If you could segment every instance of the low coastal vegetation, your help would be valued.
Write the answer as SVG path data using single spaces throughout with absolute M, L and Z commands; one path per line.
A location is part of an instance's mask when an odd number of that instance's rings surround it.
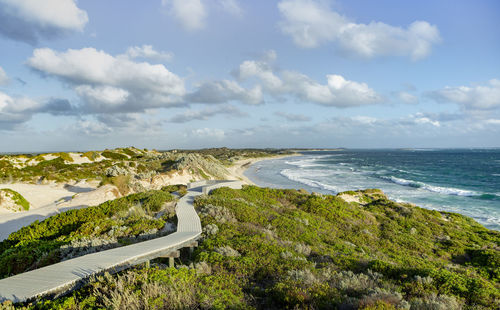
M 26 211 L 30 209 L 30 204 L 22 195 L 15 191 L 11 189 L 0 189 L 0 207 L 8 209 L 14 211 Z
M 413 205 L 391 201 L 378 189 L 342 193 L 336 196 L 293 190 L 269 189 L 247 186 L 240 190 L 221 188 L 197 198 L 195 204 L 202 220 L 203 234 L 199 246 L 192 257 L 181 257 L 177 268 L 168 268 L 159 260 L 151 266 L 140 266 L 115 275 L 103 274 L 70 295 L 54 300 L 43 300 L 36 304 L 16 305 L 30 309 L 220 309 L 224 308 L 259 309 L 498 309 L 500 305 L 500 233 L 489 230 L 467 217 L 452 213 L 427 210 Z M 133 195 L 89 209 L 84 216 L 75 211 L 67 213 L 54 222 L 50 219 L 23 229 L 11 235 L 1 246 L 0 250 L 11 259 L 2 261 L 3 276 L 16 272 L 9 266 L 18 264 L 29 256 L 39 257 L 29 265 L 17 266 L 17 271 L 26 270 L 55 255 L 45 255 L 77 236 L 101 236 L 116 224 L 107 221 L 117 221 L 115 214 L 129 211 L 132 202 L 143 199 Z M 160 227 L 154 221 L 145 227 Z M 10 303 L 4 303 L 5 308 L 14 308 Z M 157 192 L 143 195 L 157 196 Z
M 264 150 L 252 149 L 236 150 L 224 148 L 196 151 L 181 151 L 177 150 L 160 152 L 153 150 L 143 150 L 132 147 L 101 151 L 91 151 L 83 153 L 56 153 L 32 155 L 27 154 L 19 155 L 1 155 L 0 160 L 0 183 L 20 182 L 35 183 L 42 183 L 53 182 L 60 183 L 75 182 L 81 180 L 97 180 L 104 184 L 110 183 L 106 178 L 122 175 L 128 175 L 136 179 L 149 179 L 156 175 L 162 174 L 171 175 L 175 173 L 188 174 L 194 179 L 219 179 L 227 177 L 226 167 L 236 160 L 251 157 L 261 157 L 289 153 L 284 150 Z
M 101 250 L 128 244 L 163 235 L 175 230 L 175 221 L 174 198 L 170 192 L 179 190 L 179 186 L 169 186 L 160 191 L 150 191 L 134 194 L 111 201 L 106 202 L 98 206 L 84 209 L 67 211 L 53 216 L 41 222 L 37 221 L 13 233 L 5 240 L 0 243 L 0 278 L 6 277 L 55 263 L 67 259 Z
M 210 148 L 198 150 L 193 150 L 183 151 L 183 152 L 199 154 L 212 156 L 223 163 L 227 165 L 232 164 L 236 160 L 248 158 L 255 158 L 266 157 L 276 155 L 289 155 L 294 153 L 290 150 L 282 149 L 231 149 L 223 147 L 224 148 Z

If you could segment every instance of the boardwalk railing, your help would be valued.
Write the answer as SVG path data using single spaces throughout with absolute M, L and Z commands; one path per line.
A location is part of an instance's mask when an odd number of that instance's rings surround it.
M 83 256 L 72 259 L 0 280 L 0 301 L 9 300 L 16 302 L 23 302 L 47 295 L 53 295 L 70 290 L 80 283 L 91 276 L 99 274 L 105 271 L 117 272 L 158 257 L 164 257 L 177 250 L 191 245 L 198 239 L 202 231 L 201 223 L 193 205 L 194 198 L 203 193 L 208 193 L 212 188 L 208 190 L 202 187 L 189 186 L 188 193 L 178 201 L 176 208 L 178 223 L 176 232 L 169 235 L 151 240 Z M 216 185 L 221 188 L 225 184 L 233 188 L 241 188 L 242 182 L 218 181 L 198 185 L 210 187 Z

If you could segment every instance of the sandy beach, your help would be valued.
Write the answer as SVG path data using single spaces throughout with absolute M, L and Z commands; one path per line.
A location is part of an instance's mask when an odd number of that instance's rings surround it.
M 230 178 L 237 180 L 241 180 L 250 185 L 256 185 L 249 178 L 244 175 L 244 172 L 252 165 L 258 162 L 268 160 L 279 159 L 288 157 L 301 156 L 298 152 L 297 154 L 291 154 L 265 157 L 244 159 L 236 161 L 232 166 L 226 169 L 230 172 Z

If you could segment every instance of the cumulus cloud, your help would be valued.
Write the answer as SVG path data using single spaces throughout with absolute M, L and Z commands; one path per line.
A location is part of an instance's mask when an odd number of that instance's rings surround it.
M 139 112 L 152 108 L 168 107 L 182 105 L 182 98 L 185 93 L 184 81 L 161 64 L 152 65 L 146 62 L 135 62 L 125 57 L 116 57 L 90 47 L 77 50 L 69 49 L 64 52 L 58 52 L 48 48 L 34 49 L 33 56 L 26 62 L 30 67 L 44 75 L 57 78 L 71 86 L 82 100 L 81 110 L 88 113 L 102 113 L 107 112 L 114 113 Z
M 226 103 L 236 101 L 247 104 L 254 105 L 262 103 L 262 88 L 258 85 L 251 89 L 247 89 L 239 85 L 237 82 L 228 80 L 221 80 L 219 81 L 211 81 L 202 83 L 196 86 L 196 90 L 186 95 L 184 99 L 188 102 L 197 103 Z
M 68 128 L 66 128 L 67 131 L 71 131 L 75 132 L 82 133 L 87 136 L 102 136 L 113 132 L 113 129 L 109 126 L 102 122 L 98 121 L 82 119 L 73 124 Z
M 168 12 L 180 23 L 183 28 L 189 31 L 196 31 L 205 28 L 207 21 L 210 6 L 215 6 L 220 8 L 225 12 L 234 16 L 242 16 L 243 12 L 237 0 L 219 0 L 215 1 L 211 0 L 162 0 L 162 5 L 167 8 Z
M 162 4 L 167 7 L 169 11 L 180 24 L 187 30 L 192 31 L 202 29 L 205 25 L 207 14 L 207 8 L 202 0 L 162 0 Z
M 409 104 L 417 104 L 418 102 L 418 98 L 414 95 L 404 91 L 401 91 L 396 94 L 397 97 L 401 102 Z
M 326 84 L 322 84 L 301 73 L 287 70 L 278 72 L 266 61 L 251 61 L 249 60 L 242 63 L 233 73 L 239 80 L 245 81 L 254 78 L 261 84 L 263 89 L 273 95 L 278 96 L 291 96 L 301 100 L 328 106 L 347 107 L 378 103 L 382 101 L 382 97 L 378 94 L 365 83 L 356 82 L 345 79 L 343 76 L 332 74 L 326 76 L 327 81 Z
M 2 85 L 6 85 L 8 83 L 9 79 L 7 75 L 3 69 L 4 68 L 0 67 L 0 86 Z
M 302 122 L 309 121 L 312 119 L 309 117 L 301 114 L 297 114 L 282 112 L 283 111 L 278 111 L 274 113 L 275 115 L 280 117 L 288 121 L 293 122 Z
M 446 87 L 444 89 L 438 90 L 428 93 L 428 95 L 438 101 L 459 104 L 464 110 L 488 110 L 500 108 L 500 80 L 496 79 L 491 79 L 487 85 L 470 86 Z
M 86 12 L 78 7 L 75 0 L 46 0 L 42 1 L 36 0 L 0 0 L 0 34 L 14 40 L 23 41 L 31 44 L 35 44 L 41 39 L 51 39 L 73 32 L 83 30 L 88 21 L 88 17 Z
M 53 115 L 70 115 L 75 112 L 73 108 L 67 100 L 52 98 L 43 100 L 36 100 L 26 97 L 12 97 L 5 93 L 0 92 L 0 128 L 5 129 L 12 129 L 21 124 L 30 120 L 34 114 L 41 113 L 45 113 Z
M 296 45 L 305 48 L 314 48 L 329 42 L 335 42 L 340 50 L 355 55 L 366 58 L 381 56 L 408 56 L 414 60 L 423 58 L 430 54 L 433 45 L 441 41 L 440 35 L 437 27 L 425 21 L 415 21 L 406 28 L 393 26 L 380 22 L 371 22 L 367 24 L 356 23 L 332 10 L 327 2 L 311 0 L 284 0 L 278 3 L 278 8 L 283 18 L 279 25 L 282 31 L 291 37 Z
M 127 49 L 126 56 L 132 59 L 139 58 L 143 58 L 162 61 L 170 61 L 173 57 L 173 53 L 169 52 L 164 52 L 155 50 L 152 45 L 144 45 L 140 46 L 136 46 L 130 47 Z
M 206 120 L 217 115 L 226 115 L 232 117 L 243 117 L 248 115 L 237 108 L 231 105 L 224 105 L 222 106 L 209 107 L 204 109 L 198 110 L 187 110 L 183 113 L 175 115 L 169 119 L 170 122 L 177 123 L 184 123 L 189 122 L 195 120 Z
M 220 6 L 221 4 L 222 9 L 231 14 L 237 16 L 241 16 L 243 13 L 243 11 L 239 4 L 236 0 L 219 0 Z
M 225 131 L 221 129 L 209 128 L 198 128 L 200 129 L 195 129 L 190 132 L 190 136 L 197 138 L 221 140 L 225 138 Z

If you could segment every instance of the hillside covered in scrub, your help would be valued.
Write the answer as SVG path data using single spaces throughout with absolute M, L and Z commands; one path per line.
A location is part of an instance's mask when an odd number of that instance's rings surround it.
M 187 180 L 194 179 L 225 178 L 228 174 L 226 168 L 236 161 L 246 158 L 252 158 L 291 153 L 283 150 L 233 149 L 222 148 L 216 149 L 208 149 L 196 151 L 185 151 L 177 150 L 158 152 L 160 151 L 130 147 L 101 151 L 91 151 L 83 153 L 70 152 L 53 153 L 33 155 L 29 154 L 19 155 L 0 155 L 0 183 L 23 182 L 41 184 L 49 182 L 69 183 L 81 180 L 96 180 L 106 183 L 111 178 L 120 175 L 127 175 L 139 180 L 148 180 L 157 176 L 162 175 L 171 177 L 175 174 L 180 175 L 185 175 Z
M 248 185 L 241 190 L 222 188 L 196 199 L 195 204 L 202 220 L 204 232 L 198 248 L 191 257 L 181 256 L 176 268 L 168 268 L 161 259 L 152 262 L 151 267 L 141 266 L 113 275 L 106 274 L 98 277 L 77 291 L 55 300 L 44 300 L 36 304 L 16 305 L 17 308 L 40 309 L 220 309 L 224 308 L 263 309 L 476 309 L 498 309 L 500 305 L 500 233 L 486 229 L 471 219 L 457 214 L 426 210 L 413 205 L 392 202 L 379 189 L 342 193 L 336 196 L 292 190 L 266 189 Z M 0 245 L 4 253 L 12 253 L 12 257 L 29 254 L 19 249 L 28 244 L 30 253 L 43 261 L 44 253 L 51 253 L 52 260 L 61 259 L 61 246 L 79 238 L 98 238 L 116 231 L 116 227 L 136 227 L 129 209 L 139 201 L 147 202 L 149 198 L 133 196 L 87 209 L 93 217 L 61 214 L 56 226 L 40 222 L 16 233 Z M 164 203 L 170 200 L 169 188 L 160 193 L 153 191 L 148 194 Z M 150 228 L 159 227 L 169 220 L 167 216 L 160 224 L 148 219 L 139 225 Z M 23 269 L 36 268 L 32 266 L 18 266 L 18 271 L 2 269 L 2 274 L 19 272 Z M 8 255 L 2 254 L 3 264 L 10 265 L 17 259 L 5 260 Z M 157 208 L 149 208 L 145 215 L 153 216 Z M 136 228 L 126 230 L 139 235 L 142 230 Z M 14 308 L 10 303 L 4 303 L 4 308 Z M 118 224 L 109 221 L 125 221 Z

